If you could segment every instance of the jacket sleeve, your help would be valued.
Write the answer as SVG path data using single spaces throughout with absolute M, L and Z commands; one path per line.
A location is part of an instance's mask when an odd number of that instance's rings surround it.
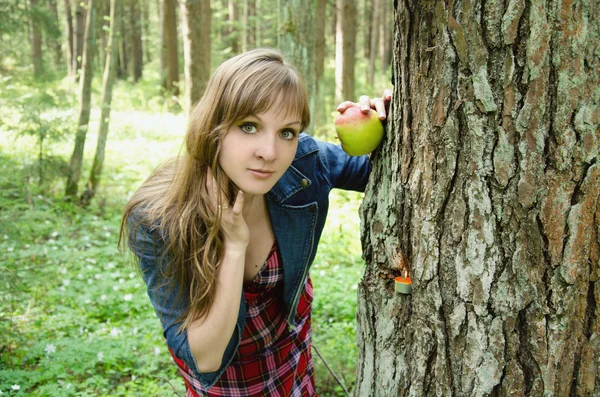
M 316 140 L 319 148 L 319 158 L 323 166 L 323 172 L 328 176 L 333 188 L 337 188 L 364 192 L 366 187 L 371 170 L 371 166 L 368 155 L 360 156 L 351 156 L 344 152 L 340 145 Z
M 176 357 L 184 362 L 201 382 L 207 386 L 215 383 L 217 376 L 217 372 L 209 373 L 199 373 L 195 359 L 191 351 L 188 340 L 187 329 L 180 332 L 178 328 L 183 323 L 177 319 L 184 313 L 189 300 L 184 292 L 179 289 L 177 285 L 169 280 L 165 274 L 166 266 L 170 258 L 167 252 L 165 239 L 162 238 L 156 226 L 149 226 L 139 220 L 135 215 L 131 215 L 128 219 L 129 232 L 128 241 L 129 246 L 138 259 L 138 264 L 147 288 L 147 293 L 161 323 L 166 343 Z

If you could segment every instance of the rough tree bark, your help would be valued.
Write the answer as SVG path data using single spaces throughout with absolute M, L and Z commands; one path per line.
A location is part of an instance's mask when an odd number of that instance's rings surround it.
M 600 283 L 600 197 L 600 74 L 600 14 L 593 1 L 485 1 L 395 2 L 394 95 L 387 136 L 379 152 L 373 156 L 373 174 L 362 206 L 363 246 L 367 269 L 359 286 L 357 324 L 359 351 L 356 396 L 600 396 Z M 393 293 L 393 280 L 402 266 L 409 266 L 414 288 L 412 296 Z
M 73 152 L 71 156 L 70 163 L 65 191 L 65 196 L 70 199 L 77 195 L 79 178 L 80 179 L 85 143 L 89 125 L 91 106 L 91 85 L 93 74 L 93 58 L 95 43 L 94 28 L 96 16 L 96 10 L 97 0 L 88 0 L 88 6 L 85 31 L 84 50 L 80 80 L 80 92 L 78 116 L 77 130 Z
M 184 62 L 186 89 L 186 102 L 190 112 L 194 105 L 201 97 L 207 82 L 210 76 L 211 54 L 211 7 L 210 0 L 181 0 L 180 8 L 182 23 L 182 32 L 184 47 Z

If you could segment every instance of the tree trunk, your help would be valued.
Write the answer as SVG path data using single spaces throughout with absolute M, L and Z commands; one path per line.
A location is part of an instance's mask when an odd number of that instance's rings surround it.
M 600 305 L 600 165 L 598 161 L 600 145 L 600 59 L 597 55 L 600 11 L 590 0 L 577 2 L 485 1 L 456 2 L 449 8 L 445 2 L 395 2 L 395 46 L 393 66 L 394 94 L 387 135 L 380 150 L 372 155 L 373 171 L 362 206 L 362 240 L 367 267 L 358 291 L 357 332 L 359 351 L 355 396 L 600 396 Z M 413 295 L 394 294 L 394 279 L 403 267 L 409 267 L 413 283 Z
M 95 42 L 94 31 L 96 12 L 96 0 L 88 0 L 88 6 L 84 39 L 85 45 L 80 80 L 80 99 L 79 108 L 78 125 L 73 152 L 71 157 L 68 177 L 65 192 L 65 196 L 68 198 L 76 197 L 77 193 L 83 158 L 85 141 L 89 125 L 91 101 L 91 86 L 93 70 L 93 58 Z
M 382 0 L 373 0 L 373 6 L 371 30 L 369 49 L 367 84 L 371 88 L 374 84 L 374 78 L 376 70 L 376 62 L 379 44 L 379 31 L 381 26 L 384 19 L 381 10 L 382 4 Z
M 145 64 L 152 61 L 152 55 L 150 49 L 150 44 L 149 39 L 151 35 L 150 28 L 150 2 L 146 1 L 141 1 L 142 13 L 142 30 L 144 39 L 142 40 L 142 44 L 144 56 L 143 64 Z
M 54 51 L 55 63 L 57 70 L 61 69 L 63 65 L 62 54 L 61 35 L 59 23 L 60 19 L 59 18 L 58 9 L 57 5 L 56 0 L 49 0 L 48 3 L 51 12 L 52 20 L 48 22 L 50 22 L 54 34 L 52 35 L 50 44 Z
M 336 102 L 340 102 L 344 100 L 354 100 L 354 75 L 355 55 L 356 39 L 355 41 L 356 31 L 355 27 L 356 21 L 356 13 L 355 0 L 337 0 L 336 51 L 336 96 Z
M 239 51 L 239 45 L 240 39 L 238 27 L 239 25 L 238 9 L 237 0 L 228 0 L 229 30 L 229 37 L 231 49 L 233 54 L 237 54 Z
M 95 194 L 101 178 L 105 155 L 105 150 L 109 126 L 111 107 L 113 85 L 116 68 L 116 56 L 119 38 L 115 37 L 118 31 L 117 27 L 119 23 L 117 19 L 121 17 L 117 14 L 117 0 L 110 0 L 110 24 L 106 61 L 103 79 L 103 85 L 101 105 L 101 113 L 99 125 L 98 139 L 95 156 L 89 178 L 84 192 L 81 198 L 81 202 L 85 205 L 89 204 Z
M 376 21 L 374 19 L 374 2 L 377 0 L 362 0 L 363 10 L 362 21 L 363 19 L 363 43 L 364 59 L 370 59 L 371 49 L 371 45 L 373 30 L 376 25 Z
M 76 81 L 79 81 L 81 65 L 82 65 L 84 41 L 84 35 L 86 27 L 86 11 L 84 7 L 88 2 L 85 0 L 74 0 L 75 6 L 75 18 L 74 41 L 74 60 L 73 69 L 74 67 Z
M 129 0 L 130 8 L 129 12 L 130 22 L 129 26 L 131 42 L 130 41 L 131 49 L 131 76 L 134 82 L 138 82 L 142 76 L 143 66 L 143 57 L 142 34 L 142 24 L 140 6 L 139 0 Z
M 249 32 L 248 33 L 249 17 L 249 3 L 248 5 L 249 0 L 243 0 L 242 19 L 242 52 L 246 52 L 249 48 L 248 44 L 249 40 L 248 38 Z
M 393 5 L 390 5 L 387 1 L 383 0 L 381 5 L 380 30 L 379 37 L 380 41 L 379 45 L 380 63 L 380 70 L 384 73 L 389 67 L 391 62 L 393 41 L 392 36 L 394 24 L 393 23 Z
M 315 90 L 313 95 L 314 99 L 314 111 L 312 114 L 314 121 L 313 125 L 318 126 L 324 124 L 327 117 L 323 98 L 324 96 L 322 90 L 322 82 L 324 74 L 325 56 L 325 50 L 326 6 L 327 0 L 316 0 L 315 23 Z
M 186 85 L 186 103 L 190 112 L 194 105 L 201 97 L 205 86 L 210 76 L 211 46 L 211 7 L 210 0 L 181 0 L 181 7 L 182 31 L 184 47 L 184 62 Z
M 69 77 L 74 77 L 75 73 L 74 66 L 75 59 L 74 58 L 74 35 L 71 6 L 71 0 L 64 0 L 66 19 L 67 40 L 68 52 L 67 60 L 68 64 L 68 69 L 67 67 Z
M 315 19 L 313 7 L 306 7 L 306 0 L 290 0 L 279 3 L 279 14 L 278 18 L 280 22 L 278 44 L 279 42 L 279 48 L 286 57 L 300 72 L 304 79 L 308 95 L 311 114 L 314 114 L 314 93 L 316 92 L 315 65 Z M 307 131 L 312 131 L 313 123 L 311 119 L 311 125 L 307 127 Z
M 33 73 L 35 77 L 40 77 L 43 73 L 42 41 L 40 26 L 41 25 L 39 16 L 40 12 L 38 4 L 38 0 L 29 0 L 29 25 L 30 37 L 31 53 L 33 69 Z
M 166 90 L 170 95 L 177 96 L 179 95 L 179 89 L 178 85 L 179 81 L 178 44 L 177 31 L 177 23 L 176 10 L 177 0 L 163 0 L 163 47 L 166 52 Z

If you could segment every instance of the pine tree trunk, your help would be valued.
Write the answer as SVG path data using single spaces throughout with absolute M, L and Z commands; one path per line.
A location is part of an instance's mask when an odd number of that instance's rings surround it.
M 163 46 L 166 51 L 166 90 L 170 95 L 177 96 L 179 95 L 179 89 L 178 85 L 179 81 L 178 43 L 177 30 L 177 21 L 176 12 L 177 0 L 163 0 L 163 35 L 164 41 Z
M 119 21 L 120 16 L 116 12 L 122 8 L 117 8 L 117 0 L 110 0 L 110 24 L 106 61 L 103 79 L 103 84 L 101 106 L 101 114 L 100 118 L 96 151 L 89 179 L 86 185 L 86 189 L 82 195 L 81 202 L 85 205 L 89 204 L 95 194 L 101 179 L 105 155 L 105 150 L 109 126 L 113 86 L 114 79 L 116 68 L 116 57 L 119 39 L 116 35 L 118 31 Z
M 304 79 L 308 95 L 311 114 L 314 114 L 314 94 L 316 90 L 315 65 L 315 19 L 313 7 L 306 7 L 306 0 L 288 0 L 279 4 L 279 17 L 280 25 L 278 42 L 279 48 L 290 62 L 299 70 Z M 314 120 L 311 120 L 311 125 L 307 127 L 307 131 L 312 131 L 313 124 Z
M 395 2 L 394 98 L 383 147 L 372 156 L 373 172 L 362 206 L 362 240 L 367 267 L 358 292 L 357 335 L 360 352 L 355 396 L 600 396 L 600 283 L 600 87 L 600 58 L 596 55 L 600 36 L 600 10 L 591 0 L 574 2 L 540 1 L 457 1 L 449 8 L 445 2 Z M 394 294 L 394 278 L 407 266 L 414 285 L 412 295 Z
M 79 81 L 83 56 L 84 41 L 84 37 L 86 26 L 86 9 L 83 7 L 87 4 L 87 0 L 73 0 L 75 4 L 75 18 L 74 41 L 74 58 L 73 69 L 74 67 L 76 81 Z
M 210 0 L 181 0 L 180 7 L 182 23 L 182 31 L 184 47 L 184 61 L 186 88 L 186 102 L 189 110 L 191 111 L 194 105 L 201 97 L 206 84 L 210 76 L 211 52 L 211 7 Z
M 38 0 L 29 0 L 29 25 L 30 37 L 31 53 L 33 69 L 33 73 L 35 77 L 40 77 L 43 73 L 42 39 L 40 28 L 41 25 L 39 15 L 40 11 L 38 8 Z
M 140 5 L 139 0 L 130 0 L 130 12 L 129 14 L 130 20 L 131 44 L 131 75 L 134 82 L 138 82 L 142 76 L 143 68 L 143 57 L 142 34 L 142 25 Z
M 356 31 L 355 27 L 356 23 L 356 13 L 355 0 L 337 0 L 336 50 L 336 95 L 335 93 L 336 102 L 340 102 L 344 100 L 354 100 L 354 67 L 355 63 Z
M 67 58 L 68 66 L 68 76 L 73 78 L 75 74 L 74 65 L 75 60 L 74 57 L 74 35 L 72 15 L 71 6 L 71 0 L 64 0 L 66 20 L 66 24 L 67 36 L 66 34 L 68 49 L 68 54 Z
M 88 6 L 85 31 L 85 44 L 82 65 L 80 80 L 80 96 L 78 116 L 78 126 L 75 138 L 74 149 L 70 161 L 69 172 L 66 185 L 65 195 L 68 199 L 77 196 L 78 185 L 82 166 L 85 142 L 89 124 L 91 105 L 91 86 L 93 71 L 93 58 L 95 43 L 94 29 L 96 14 L 96 0 L 88 0 Z

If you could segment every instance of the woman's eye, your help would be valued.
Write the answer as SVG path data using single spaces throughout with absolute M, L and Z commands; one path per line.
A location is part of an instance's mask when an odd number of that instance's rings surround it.
M 296 135 L 295 131 L 291 130 L 283 130 L 281 133 L 282 138 L 288 140 L 293 140 Z
M 257 129 L 255 125 L 254 124 L 246 123 L 241 125 L 240 124 L 240 128 L 243 132 L 248 133 L 253 133 L 257 132 Z

